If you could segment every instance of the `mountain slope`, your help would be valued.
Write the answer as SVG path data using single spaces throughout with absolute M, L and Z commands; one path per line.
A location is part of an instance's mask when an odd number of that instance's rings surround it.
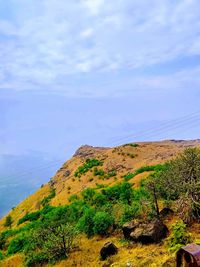
M 80 194 L 85 188 L 97 188 L 106 185 L 112 185 L 119 181 L 124 181 L 124 176 L 128 175 L 129 181 L 134 187 L 138 186 L 141 180 L 148 176 L 151 170 L 147 168 L 140 169 L 141 167 L 161 164 L 174 157 L 188 147 L 193 147 L 200 146 L 200 140 L 188 141 L 180 141 L 170 140 L 172 141 L 152 142 L 146 142 L 134 144 L 128 144 L 114 148 L 104 148 L 87 146 L 83 146 L 77 150 L 73 157 L 60 168 L 50 182 L 42 187 L 35 193 L 26 199 L 9 213 L 13 219 L 13 228 L 17 227 L 18 220 L 28 213 L 41 209 L 45 201 L 54 206 L 64 205 L 69 203 L 69 198 L 75 194 Z M 101 262 L 97 262 L 93 265 L 89 263 L 93 256 L 87 254 L 87 250 L 90 250 L 93 243 L 98 241 L 98 245 L 94 249 L 94 257 L 98 259 L 98 252 L 100 248 L 108 239 L 95 237 L 91 240 L 87 240 L 84 236 L 81 240 L 84 252 L 81 253 L 88 259 L 83 260 L 85 265 L 73 265 L 76 266 L 103 266 Z M 163 248 L 152 245 L 152 249 L 155 255 L 159 253 L 164 255 L 162 261 L 164 262 L 169 255 L 163 252 Z M 74 256 L 66 263 L 58 263 L 57 266 L 73 266 L 72 261 Z M 144 247 L 135 247 L 136 251 L 146 254 Z M 0 231 L 5 230 L 4 224 L 5 218 L 0 221 Z M 126 249 L 122 249 L 120 254 L 122 258 L 128 253 Z M 117 238 L 113 237 L 108 240 L 113 240 L 118 243 Z M 123 260 L 119 256 L 115 256 L 117 261 Z M 77 252 L 79 263 L 80 264 L 80 252 Z M 15 257 L 19 257 L 19 255 L 13 257 L 15 263 Z M 12 258 L 7 260 L 12 262 Z M 8 266 L 12 264 L 8 261 Z M 6 266 L 5 261 L 3 266 Z

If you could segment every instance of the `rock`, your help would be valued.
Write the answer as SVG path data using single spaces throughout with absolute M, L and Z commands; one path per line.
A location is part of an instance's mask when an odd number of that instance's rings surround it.
M 68 170 L 67 169 L 63 175 L 66 177 L 67 177 L 72 173 Z
M 91 158 L 95 158 L 101 156 L 102 156 L 102 152 L 106 150 L 107 150 L 107 148 L 101 147 L 95 147 L 87 145 L 84 145 L 82 146 L 75 152 L 74 157 L 77 157 L 85 159 Z
M 100 255 L 102 260 L 104 260 L 108 257 L 112 255 L 113 255 L 117 254 L 118 250 L 118 248 L 111 242 L 107 242 L 107 244 L 106 242 L 100 251 Z
M 123 228 L 124 236 L 126 238 L 128 238 L 133 241 L 143 243 L 141 244 L 157 243 L 167 236 L 168 230 L 166 225 L 161 221 L 157 219 L 149 223 L 142 223 L 138 224 L 130 223 L 129 227 Z
M 139 223 L 135 223 L 133 220 L 132 222 L 126 223 L 124 224 L 122 229 L 124 237 L 127 239 L 131 238 L 130 237 L 131 232 L 139 225 Z
M 173 210 L 167 207 L 163 208 L 160 212 L 160 216 L 162 217 L 165 217 L 173 214 L 175 212 Z

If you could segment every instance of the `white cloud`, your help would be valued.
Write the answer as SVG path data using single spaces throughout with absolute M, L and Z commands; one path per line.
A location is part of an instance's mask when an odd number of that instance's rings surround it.
M 20 90 L 35 86 L 40 88 L 44 85 L 55 88 L 59 84 L 61 77 L 67 81 L 72 75 L 79 75 L 83 73 L 91 73 L 91 78 L 95 72 L 111 72 L 120 69 L 124 71 L 132 69 L 133 71 L 142 68 L 173 61 L 181 57 L 187 57 L 200 54 L 199 38 L 200 16 L 200 4 L 198 0 L 173 1 L 169 0 L 141 0 L 114 0 L 109 1 L 99 0 L 72 0 L 68 1 L 60 0 L 46 0 L 42 1 L 36 0 L 28 2 L 23 0 L 20 3 L 16 0 L 10 0 L 11 11 L 14 15 L 12 19 L 0 20 L 0 57 L 1 63 L 0 74 L 1 88 L 4 86 L 14 88 L 20 85 Z M 65 85 L 62 90 L 67 90 Z

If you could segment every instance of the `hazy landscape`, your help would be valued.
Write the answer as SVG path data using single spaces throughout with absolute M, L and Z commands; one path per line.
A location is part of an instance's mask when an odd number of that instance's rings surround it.
M 0 183 L 0 267 L 137 267 L 198 267 L 200 254 L 200 58 L 200 2 L 196 0 L 67 0 L 0 0 Z

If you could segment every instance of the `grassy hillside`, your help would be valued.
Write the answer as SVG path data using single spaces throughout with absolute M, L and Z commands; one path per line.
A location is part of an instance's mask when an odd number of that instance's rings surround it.
M 21 235 L 29 233 L 33 229 L 37 228 L 40 223 L 45 224 L 50 221 L 64 220 L 65 224 L 70 217 L 70 223 L 76 223 L 79 227 L 79 234 L 69 255 L 68 259 L 61 259 L 54 261 L 55 266 L 173 266 L 173 254 L 168 251 L 165 243 L 145 245 L 131 243 L 123 238 L 121 230 L 122 224 L 132 219 L 147 220 L 151 219 L 155 214 L 151 195 L 143 184 L 150 174 L 160 173 L 165 162 L 176 157 L 180 153 L 189 147 L 196 147 L 200 146 L 200 141 L 170 141 L 128 144 L 114 148 L 96 148 L 88 146 L 81 147 L 70 160 L 65 163 L 48 183 L 40 188 L 37 192 L 26 199 L 15 208 L 6 216 L 0 222 L 0 232 L 6 236 L 5 244 L 0 248 L 2 260 L 0 266 L 24 266 L 24 253 L 15 253 L 10 247 L 11 253 L 8 253 L 11 241 Z M 119 249 L 119 253 L 103 262 L 99 257 L 99 252 L 101 248 L 108 241 L 113 241 Z M 193 239 L 198 241 L 200 238 L 199 223 L 194 223 L 186 231 L 190 231 Z M 164 219 L 164 222 L 170 230 L 172 225 L 175 221 L 180 219 L 176 213 Z M 89 216 L 96 218 L 93 228 L 88 228 L 91 234 L 91 229 L 95 232 L 89 236 L 86 227 L 91 222 L 83 220 L 89 220 Z M 97 222 L 98 216 L 109 226 L 102 230 Z M 166 205 L 166 201 L 161 197 L 159 197 L 159 207 L 160 209 Z M 5 225 L 9 215 L 12 223 Z M 106 214 L 106 218 L 102 217 Z

